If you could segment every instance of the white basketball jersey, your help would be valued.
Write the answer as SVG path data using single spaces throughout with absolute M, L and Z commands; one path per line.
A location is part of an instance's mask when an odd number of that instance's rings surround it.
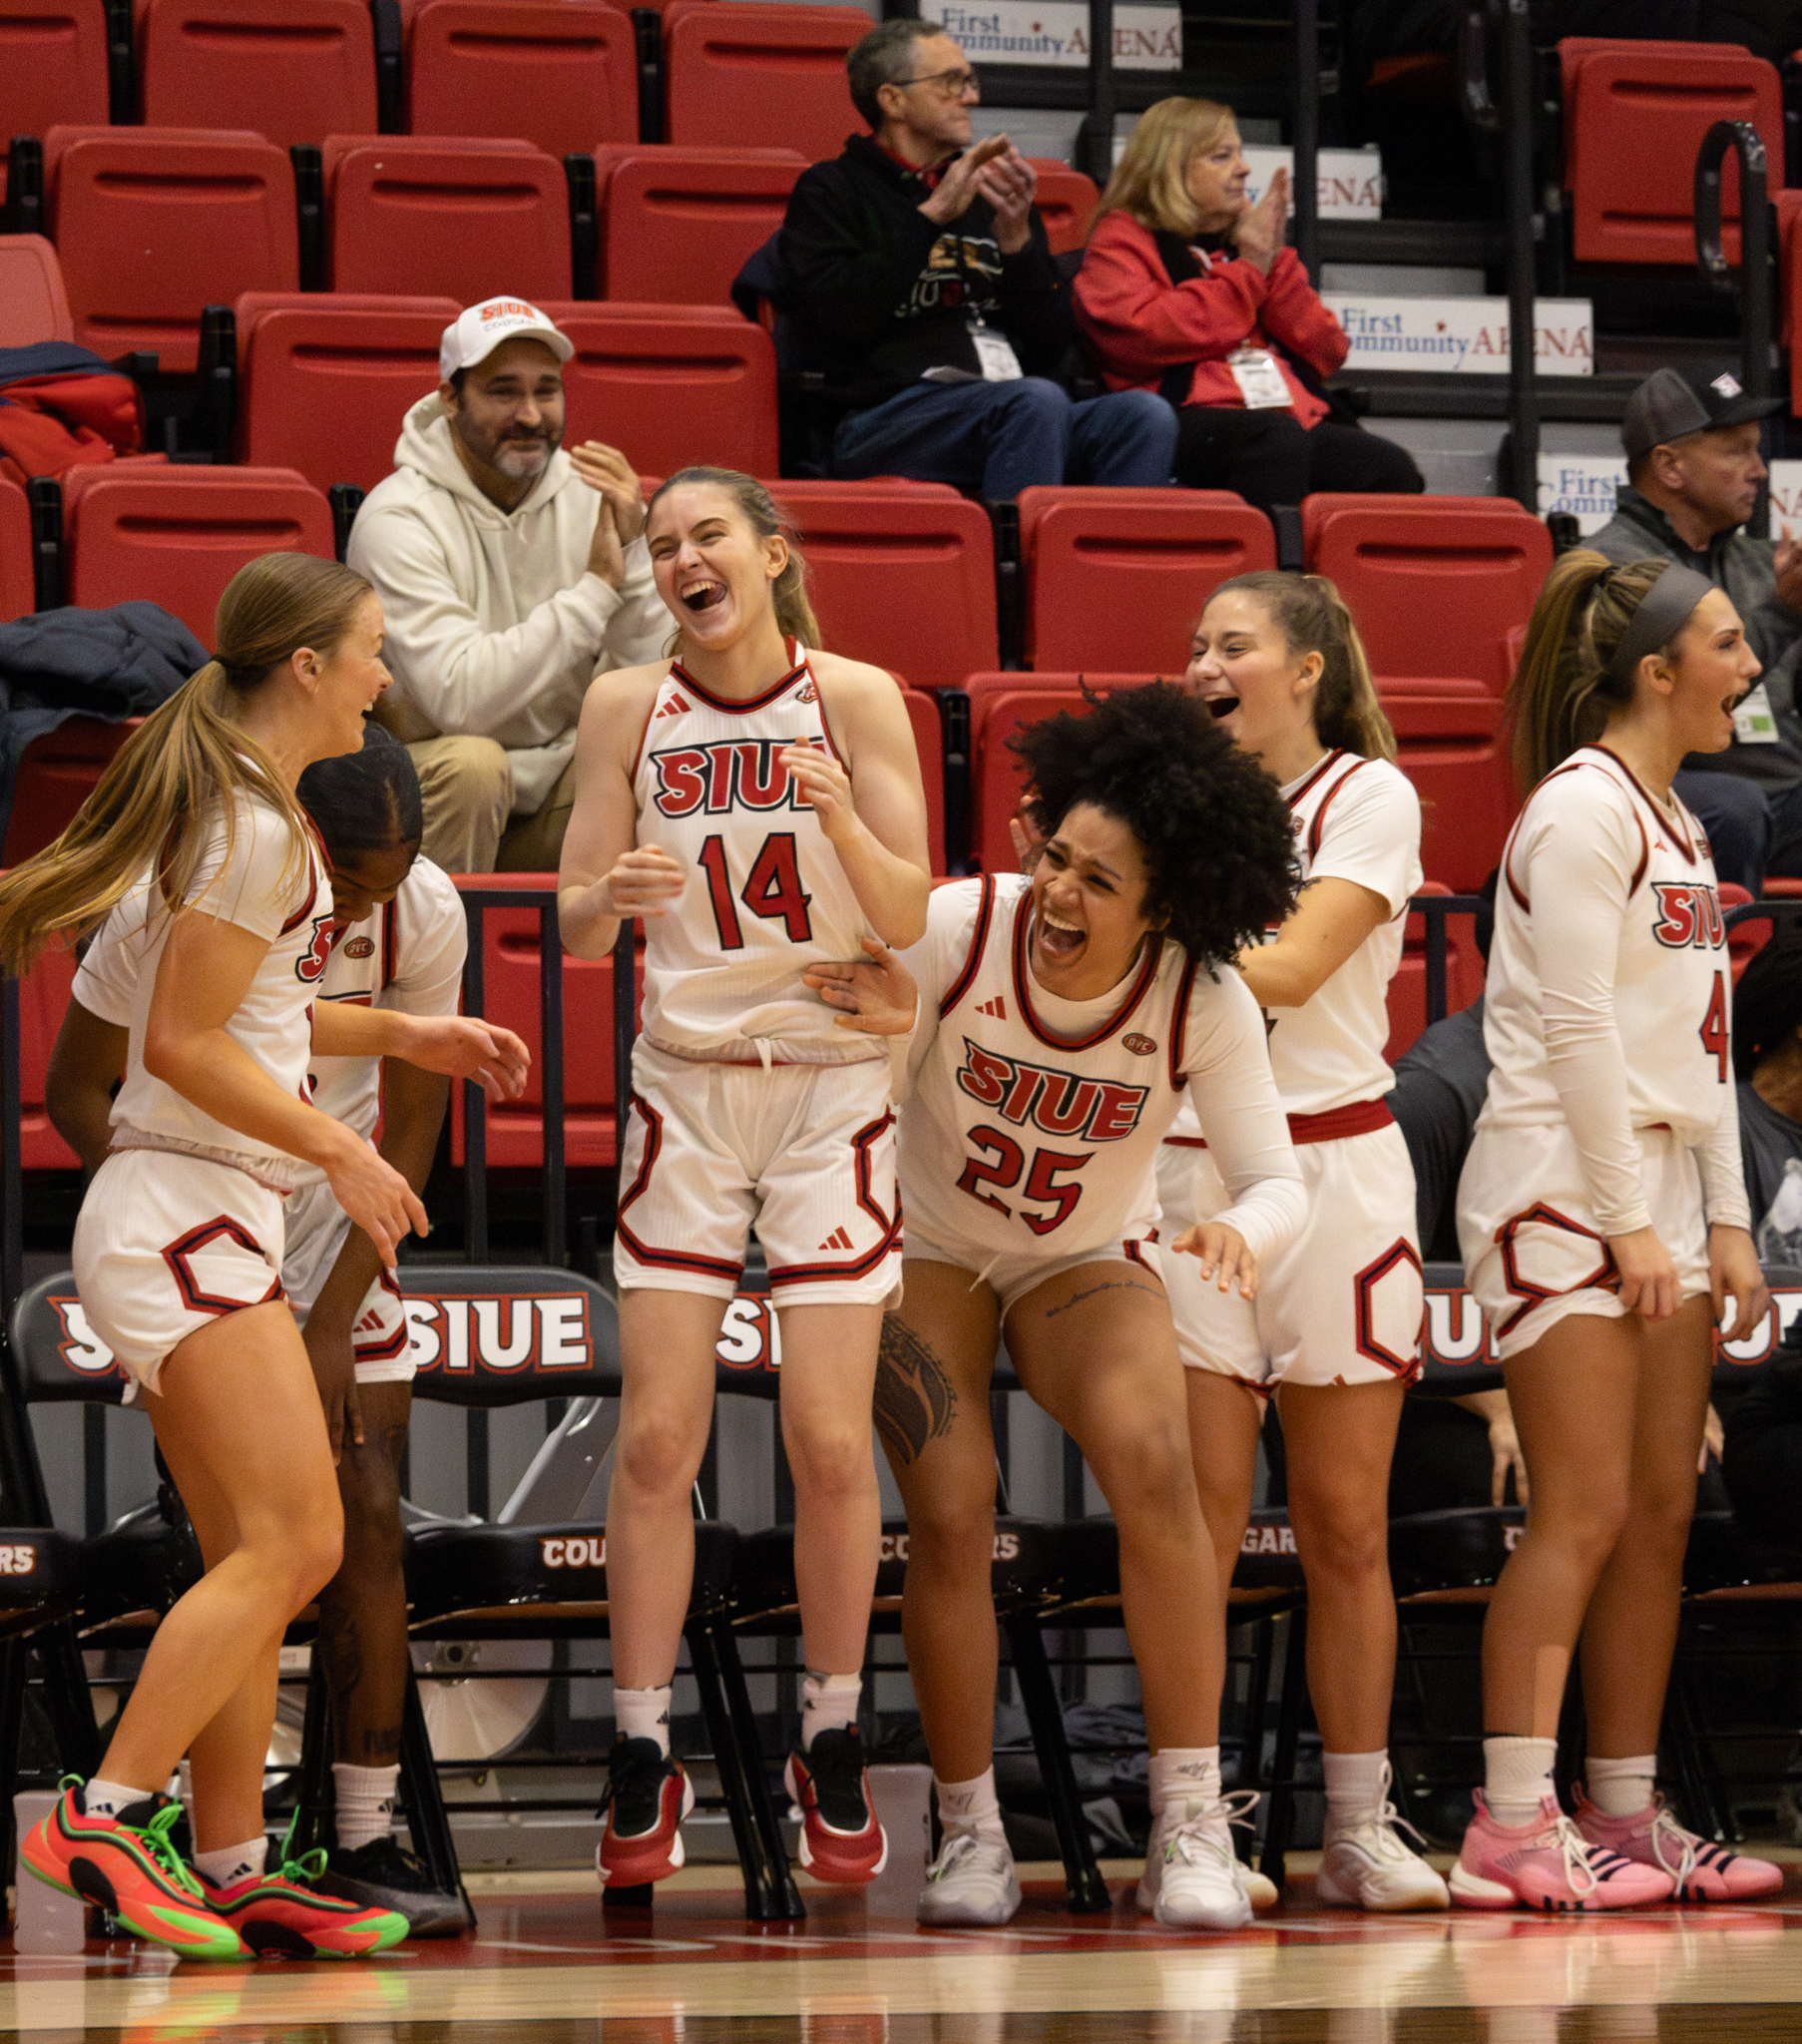
M 1731 1098 L 1730 1020 L 1731 980 L 1725 927 L 1705 832 L 1674 794 L 1666 809 L 1613 754 L 1596 745 L 1580 749 L 1536 787 L 1507 842 L 1487 984 L 1484 1028 L 1493 1068 L 1483 1120 L 1498 1125 L 1552 1124 L 1567 1119 L 1548 1066 L 1534 911 L 1526 870 L 1535 847 L 1551 835 L 1570 856 L 1570 885 L 1625 897 L 1614 964 L 1612 1018 L 1625 1068 L 1629 1119 L 1635 1129 L 1666 1125 L 1693 1148 L 1712 1131 Z
M 939 932 L 965 945 L 962 967 L 947 964 L 938 1028 L 899 1120 L 902 1212 L 932 1240 L 988 1253 L 1036 1253 L 1061 1261 L 1151 1230 L 1156 1215 L 1155 1156 L 1183 1094 L 1191 1012 L 1211 997 L 1245 995 L 1236 979 L 1212 981 L 1179 946 L 1152 935 L 1126 981 L 1099 1002 L 1056 1002 L 1034 987 L 1027 955 L 1033 909 L 1030 881 L 1016 874 L 941 886 L 933 895 L 927 946 Z M 1050 1015 L 1072 1022 L 1074 1009 L 1092 1025 L 1080 1036 L 1051 1033 Z
M 669 914 L 646 918 L 645 1036 L 656 1045 L 692 1055 L 755 1056 L 763 1043 L 786 1062 L 855 1062 L 886 1055 L 881 1046 L 833 1028 L 833 1013 L 801 984 L 801 973 L 816 961 L 857 959 L 868 926 L 835 852 L 777 757 L 788 746 L 809 743 L 839 757 L 804 653 L 791 642 L 792 669 L 758 697 L 743 703 L 722 701 L 695 683 L 677 662 L 659 685 L 634 771 L 639 845 L 658 845 L 679 859 L 689 872 L 685 889 Z

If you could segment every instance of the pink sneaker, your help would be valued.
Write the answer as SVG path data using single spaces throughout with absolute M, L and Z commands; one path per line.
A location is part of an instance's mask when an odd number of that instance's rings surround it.
M 1519 1826 L 1504 1825 L 1494 1818 L 1481 1791 L 1476 1794 L 1476 1813 L 1465 1834 L 1460 1856 L 1448 1879 L 1453 1902 L 1466 1907 L 1488 1909 L 1527 1907 L 1553 1912 L 1610 1910 L 1667 1900 L 1672 1893 L 1672 1876 L 1655 1865 L 1628 1858 L 1608 1846 L 1589 1843 L 1550 1795 L 1544 1799 L 1539 1817 Z
M 1681 1826 L 1658 1796 L 1639 1811 L 1624 1817 L 1609 1816 L 1588 1800 L 1579 1788 L 1576 1823 L 1585 1841 L 1638 1864 L 1663 1871 L 1674 1884 L 1674 1899 L 1687 1902 L 1743 1902 L 1780 1893 L 1784 1874 L 1777 1864 L 1736 1853 Z

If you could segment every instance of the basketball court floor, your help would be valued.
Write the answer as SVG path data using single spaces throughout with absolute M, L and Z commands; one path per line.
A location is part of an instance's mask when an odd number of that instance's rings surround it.
M 801 1877 L 809 1917 L 793 1926 L 747 1924 L 732 1870 L 694 1866 L 660 1889 L 656 1909 L 603 1913 L 592 1873 L 492 1875 L 470 1881 L 481 1924 L 472 1938 L 406 1947 L 370 1962 L 180 1968 L 144 1947 L 91 1945 L 83 1956 L 26 1958 L 0 1946 L 0 2029 L 54 2044 L 92 2039 L 148 2044 L 217 2038 L 258 2044 L 1087 2044 L 1104 2039 L 1210 2044 L 1759 2044 L 1802 2037 L 1802 1863 L 1792 1864 L 1784 1897 L 1764 1908 L 1664 1910 L 1555 1920 L 1522 1915 L 1368 1918 L 1314 1907 L 1309 1855 L 1299 1855 L 1285 1905 L 1246 1933 L 1214 1938 L 1170 1936 L 1135 1913 L 1128 1861 L 1108 1865 L 1117 1898 L 1113 1919 L 1067 1914 L 1054 1867 L 1027 1868 L 1027 1904 L 1006 1931 L 922 1931 L 899 1894 L 820 1890 Z

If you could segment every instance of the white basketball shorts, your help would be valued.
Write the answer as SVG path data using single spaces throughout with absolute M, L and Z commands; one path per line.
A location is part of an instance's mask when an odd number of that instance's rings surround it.
M 147 1390 L 156 1391 L 164 1359 L 187 1337 L 230 1312 L 282 1298 L 283 1197 L 233 1167 L 203 1158 L 133 1148 L 107 1156 L 92 1182 L 80 1210 L 73 1241 L 73 1271 L 88 1322 L 128 1372 Z
M 614 1262 L 619 1288 L 674 1289 L 729 1299 L 737 1288 L 752 1228 L 764 1252 L 774 1306 L 839 1302 L 888 1306 L 899 1301 L 902 1236 L 888 1058 L 836 1065 L 733 1064 L 682 1059 L 641 1041 L 634 1051 L 634 1103 L 622 1163 Z
M 1293 1244 L 1259 1267 L 1259 1290 L 1252 1302 L 1202 1277 L 1200 1261 L 1185 1254 L 1164 1257 L 1165 1281 L 1183 1363 L 1233 1378 L 1264 1394 L 1285 1383 L 1320 1386 L 1415 1380 L 1425 1293 L 1417 1238 L 1415 1177 L 1401 1130 L 1392 1124 L 1366 1133 L 1295 1146 L 1308 1196 L 1308 1218 Z M 1165 1141 L 1157 1155 L 1162 1238 L 1167 1247 L 1185 1228 L 1223 1212 L 1233 1203 L 1206 1149 Z
M 350 1222 L 325 1182 L 300 1187 L 285 1203 L 286 1249 L 282 1266 L 282 1286 L 302 1328 L 350 1231 Z M 352 1342 L 357 1383 L 410 1382 L 415 1374 L 409 1329 L 400 1289 L 392 1274 L 384 1268 L 364 1294 L 353 1323 Z
M 1081 1254 L 1058 1257 L 983 1252 L 937 1242 L 925 1236 L 917 1225 L 909 1227 L 905 1259 L 947 1264 L 969 1273 L 972 1286 L 984 1281 L 994 1289 L 1004 1315 L 1025 1295 L 1063 1273 L 1090 1265 L 1124 1261 L 1146 1271 L 1161 1282 L 1164 1274 L 1155 1227 L 1147 1224 L 1144 1233 L 1124 1237 Z
M 1574 1312 L 1622 1317 L 1613 1261 L 1591 1208 L 1579 1152 L 1566 1123 L 1522 1127 L 1479 1127 L 1461 1175 L 1457 1204 L 1460 1241 L 1469 1286 L 1490 1323 L 1492 1351 L 1500 1361 L 1525 1352 L 1557 1321 Z M 1656 1232 L 1675 1266 L 1684 1299 L 1710 1290 L 1705 1211 L 1699 1170 L 1691 1151 L 1668 1129 L 1638 1129 L 1641 1183 Z

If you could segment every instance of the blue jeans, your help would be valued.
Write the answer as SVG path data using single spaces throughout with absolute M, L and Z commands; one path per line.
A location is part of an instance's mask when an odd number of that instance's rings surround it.
M 876 407 L 846 415 L 835 432 L 832 473 L 847 479 L 890 473 L 977 489 L 988 502 L 1013 500 L 1027 486 L 1066 483 L 1161 486 L 1170 484 L 1178 423 L 1174 409 L 1150 391 L 1126 391 L 1077 403 L 1058 385 L 1044 378 L 1027 377 L 1003 382 L 917 383 Z

